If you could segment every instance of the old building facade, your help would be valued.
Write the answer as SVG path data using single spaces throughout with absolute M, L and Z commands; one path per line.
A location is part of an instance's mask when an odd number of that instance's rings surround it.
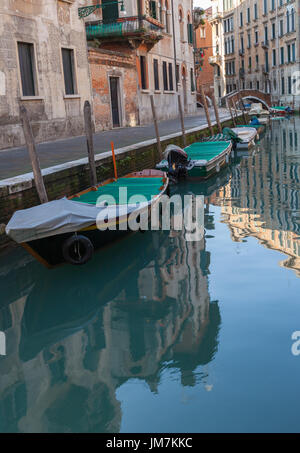
M 197 27 L 195 31 L 195 66 L 196 82 L 197 92 L 200 93 L 200 85 L 202 85 L 205 94 L 209 99 L 214 90 L 214 69 L 211 63 L 211 59 L 213 55 L 212 32 L 212 26 L 210 20 L 212 13 L 212 7 L 206 9 L 203 17 L 204 23 Z
M 84 130 L 82 109 L 84 101 L 91 100 L 91 91 L 84 25 L 78 16 L 78 8 L 85 3 L 81 0 L 56 0 L 51 2 L 22 0 L 2 0 L 0 8 L 0 148 L 19 146 L 25 142 L 19 116 L 20 103 L 26 106 L 29 114 L 35 138 L 38 142 L 81 134 Z
M 300 97 L 295 89 L 297 84 L 296 80 L 299 69 L 299 21 L 296 12 L 296 2 L 292 0 L 288 1 L 282 0 L 229 0 L 223 1 L 213 0 L 213 12 L 211 22 L 213 29 L 214 55 L 212 62 L 215 68 L 215 91 L 219 98 L 236 89 L 251 89 L 270 93 L 273 103 L 294 106 L 299 110 L 300 102 Z
M 106 6 L 104 1 L 101 8 L 88 11 L 85 19 L 93 90 L 95 120 L 96 130 L 146 124 L 152 121 L 150 94 L 153 94 L 158 119 L 175 118 L 178 114 L 178 94 L 181 94 L 185 112 L 192 113 L 196 111 L 196 93 L 194 75 L 192 18 L 192 0 L 165 0 L 157 1 L 139 0 L 135 1 L 124 0 L 123 4 Z

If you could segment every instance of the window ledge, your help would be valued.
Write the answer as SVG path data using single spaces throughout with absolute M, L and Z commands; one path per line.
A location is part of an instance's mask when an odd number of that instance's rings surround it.
M 150 90 L 148 89 L 141 89 L 141 92 L 144 93 L 145 93 L 149 94 L 150 92 Z
M 174 90 L 170 90 L 172 91 L 168 90 L 167 91 L 165 90 L 162 92 L 165 94 L 173 94 L 176 92 Z
M 21 96 L 20 99 L 22 101 L 33 101 L 44 100 L 44 97 L 38 96 Z
M 64 95 L 64 99 L 77 99 L 82 97 L 78 94 L 73 94 L 75 95 Z
M 161 90 L 154 90 L 154 93 L 157 94 L 161 94 Z

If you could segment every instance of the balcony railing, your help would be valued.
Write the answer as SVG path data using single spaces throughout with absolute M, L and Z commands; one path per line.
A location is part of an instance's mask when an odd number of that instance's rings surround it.
M 262 47 L 267 49 L 268 47 L 269 49 L 269 40 L 264 39 L 266 40 L 262 41 Z
M 131 16 L 133 17 L 129 17 L 116 19 L 110 22 L 96 21 L 86 23 L 86 34 L 88 41 L 97 38 L 102 38 L 135 37 L 135 36 L 142 35 L 149 38 L 149 39 L 158 40 L 162 38 L 163 25 L 156 25 L 151 18 L 145 17 Z
M 210 56 L 208 60 L 211 65 L 220 65 L 222 61 L 222 59 L 221 55 L 213 55 L 215 56 Z

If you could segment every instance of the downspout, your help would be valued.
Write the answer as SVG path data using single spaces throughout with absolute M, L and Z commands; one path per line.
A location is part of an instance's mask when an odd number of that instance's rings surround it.
M 174 2 L 175 1 L 171 0 L 172 18 L 173 35 L 173 39 L 174 57 L 175 73 L 176 91 L 177 92 L 178 92 L 179 72 L 178 70 L 178 80 L 176 75 L 177 73 L 177 58 L 176 49 L 175 30 L 174 11 Z

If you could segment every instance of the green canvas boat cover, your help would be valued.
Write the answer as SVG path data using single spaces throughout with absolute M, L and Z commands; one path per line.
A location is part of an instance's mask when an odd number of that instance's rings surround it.
M 270 108 L 276 110 L 281 111 L 285 111 L 287 107 L 283 106 L 274 106 Z
M 98 198 L 103 195 L 108 195 L 112 196 L 117 204 L 126 204 L 130 197 L 136 195 L 143 195 L 149 202 L 152 197 L 159 194 L 163 185 L 163 177 L 131 177 L 129 178 L 121 178 L 113 182 L 100 187 L 96 190 L 92 190 L 72 199 L 74 201 L 96 205 Z M 119 201 L 119 188 L 127 188 L 127 199 Z M 108 198 L 107 203 L 111 204 Z
M 192 144 L 184 149 L 188 156 L 192 160 L 206 160 L 208 161 L 216 157 L 222 153 L 227 149 L 231 142 L 229 141 L 213 141 L 211 142 L 196 142 Z

